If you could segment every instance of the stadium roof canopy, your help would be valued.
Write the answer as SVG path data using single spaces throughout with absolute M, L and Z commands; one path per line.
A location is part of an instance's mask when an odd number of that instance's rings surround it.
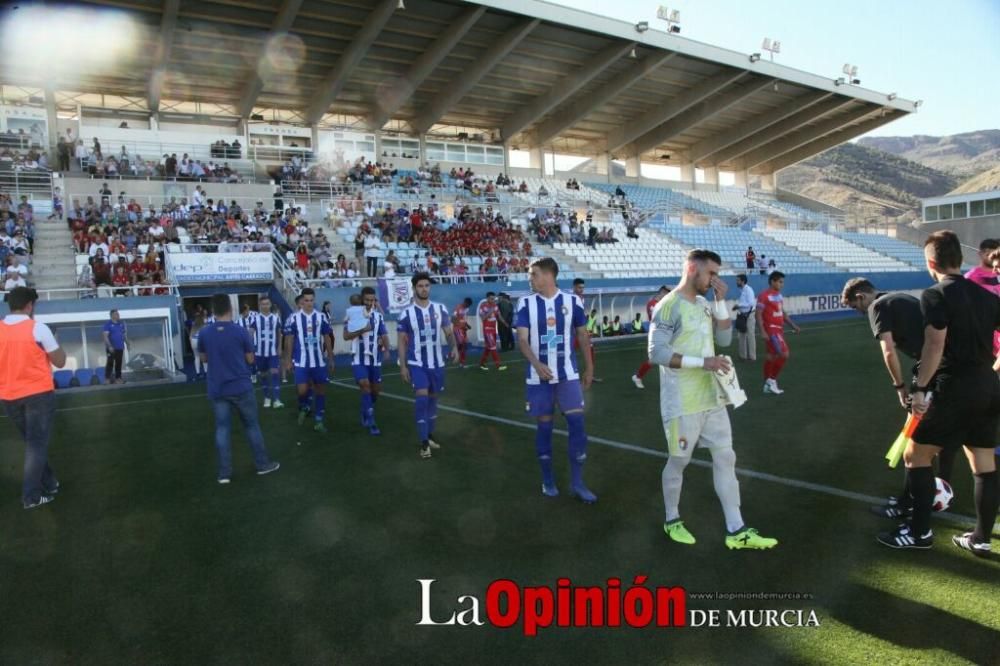
M 916 110 L 916 103 L 805 72 L 669 33 L 655 23 L 641 33 L 634 24 L 535 0 L 87 0 L 73 4 L 128 18 L 137 46 L 120 52 L 112 65 L 74 62 L 72 71 L 55 67 L 45 79 L 59 90 L 140 98 L 150 112 L 169 111 L 168 100 L 211 102 L 225 115 L 245 117 L 278 109 L 290 111 L 298 122 L 418 134 L 484 134 L 486 140 L 524 148 L 543 146 L 556 152 L 663 161 L 769 174 Z M 5 53 L 0 64 L 0 81 L 20 85 L 41 84 L 24 60 Z M 105 49 L 128 38 L 109 32 L 88 37 L 90 49 Z M 57 35 L 45 35 L 46 47 L 59 39 Z

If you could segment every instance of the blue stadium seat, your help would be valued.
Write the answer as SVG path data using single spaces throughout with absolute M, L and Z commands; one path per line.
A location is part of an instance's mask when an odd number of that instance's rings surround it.
M 95 375 L 94 369 L 82 368 L 76 371 L 76 376 L 80 386 L 88 386 L 91 384 L 91 380 Z
M 73 377 L 73 371 L 69 370 L 58 370 L 54 372 L 54 380 L 57 388 L 70 388 L 70 383 Z

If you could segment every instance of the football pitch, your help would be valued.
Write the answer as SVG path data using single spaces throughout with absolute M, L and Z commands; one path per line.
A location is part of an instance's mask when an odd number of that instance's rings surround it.
M 260 411 L 269 453 L 283 465 L 275 475 L 257 478 L 240 427 L 234 427 L 234 479 L 229 487 L 215 484 L 214 422 L 203 384 L 60 394 L 50 458 L 63 486 L 56 502 L 32 511 L 22 511 L 19 499 L 23 447 L 6 417 L 0 427 L 0 664 L 142 663 L 464 664 L 779 663 L 814 664 L 997 663 L 1000 647 L 1000 557 L 978 559 L 950 545 L 963 517 L 974 515 L 968 463 L 955 463 L 953 517 L 934 518 L 935 546 L 928 552 L 898 552 L 876 545 L 875 534 L 894 525 L 869 513 L 869 504 L 900 489 L 903 473 L 888 470 L 882 458 L 905 420 L 866 324 L 861 318 L 812 324 L 788 338 L 792 356 L 780 379 L 784 396 L 762 395 L 760 363 L 736 365 L 750 402 L 731 413 L 746 523 L 781 542 L 773 551 L 728 551 L 710 466 L 692 464 L 686 472 L 680 512 L 699 542 L 683 547 L 664 536 L 660 476 L 666 455 L 655 370 L 641 392 L 629 380 L 644 356 L 644 341 L 625 340 L 597 346 L 597 382 L 585 396 L 590 447 L 585 479 L 600 501 L 589 507 L 569 498 L 565 435 L 555 435 L 556 467 L 562 497 L 542 497 L 532 427 L 524 408 L 523 363 L 514 351 L 508 372 L 449 369 L 435 435 L 443 446 L 430 461 L 418 458 L 410 390 L 389 365 L 376 416 L 384 435 L 371 438 L 358 424 L 358 397 L 346 366 L 338 366 L 328 397 L 326 436 L 296 424 L 292 386 L 282 387 L 286 409 Z M 722 627 L 544 628 L 527 638 L 520 623 L 505 629 L 490 626 L 417 626 L 422 614 L 421 580 L 434 579 L 429 602 L 435 622 L 469 606 L 457 599 L 466 594 L 484 601 L 491 581 L 507 578 L 522 586 L 554 586 L 560 577 L 591 587 L 619 577 L 625 591 L 637 576 L 648 576 L 648 586 L 683 586 L 690 610 L 719 610 Z M 740 628 L 726 618 L 765 609 L 813 612 L 820 626 Z M 796 594 L 796 599 L 729 598 L 737 593 Z

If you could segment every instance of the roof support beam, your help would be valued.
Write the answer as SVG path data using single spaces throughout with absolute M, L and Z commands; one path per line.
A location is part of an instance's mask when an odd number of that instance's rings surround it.
M 305 119 L 308 124 L 315 124 L 322 118 L 343 88 L 354 69 L 362 60 L 397 8 L 398 0 L 381 0 L 364 22 L 329 73 L 319 85 L 305 113 Z
M 549 90 L 521 108 L 505 121 L 501 131 L 503 140 L 507 141 L 524 129 L 531 125 L 582 88 L 635 47 L 635 42 L 616 42 L 609 45 L 589 58 L 580 68 L 568 74 Z
M 176 25 L 179 6 L 179 0 L 164 0 L 161 22 L 160 37 L 158 41 L 158 48 L 149 82 L 148 103 L 149 110 L 154 114 L 159 111 L 160 101 L 167 68 L 173 43 L 173 38 Z
M 613 79 L 597 90 L 575 103 L 568 104 L 539 126 L 534 145 L 545 145 L 564 131 L 571 127 L 591 113 L 613 100 L 659 67 L 665 64 L 677 55 L 672 52 L 659 52 L 649 56 L 628 72 Z
M 495 41 L 458 79 L 439 92 L 434 101 L 426 111 L 411 121 L 411 128 L 418 134 L 424 134 L 437 122 L 530 33 L 541 22 L 537 19 L 527 19 L 516 23 Z
M 638 118 L 629 121 L 608 133 L 607 148 L 609 152 L 614 152 L 676 116 L 696 105 L 749 73 L 746 70 L 726 69 L 685 91 L 666 103 L 655 107 Z
M 370 130 L 377 131 L 390 119 L 469 31 L 486 11 L 485 6 L 469 6 L 457 19 L 446 28 L 438 39 L 420 54 L 400 81 L 383 95 L 378 97 L 366 121 Z
M 832 97 L 833 93 L 823 91 L 802 95 L 789 103 L 760 114 L 738 126 L 724 132 L 710 136 L 693 145 L 690 152 L 692 161 L 698 163 L 717 152 L 751 136 L 807 108 Z
M 258 58 L 256 66 L 249 78 L 240 97 L 237 109 L 240 117 L 245 118 L 250 115 L 255 104 L 267 81 L 278 75 L 283 74 L 275 69 L 266 54 L 267 49 L 265 43 L 265 52 Z M 302 4 L 303 0 L 285 0 L 271 27 L 271 39 L 289 31 L 295 19 Z
M 758 169 L 754 169 L 754 173 L 772 173 L 842 144 L 856 137 L 864 134 L 906 115 L 906 112 L 899 110 L 883 110 L 883 114 L 806 144 L 777 158 L 760 165 Z
M 740 169 L 751 169 L 759 165 L 814 141 L 819 138 L 838 131 L 847 126 L 881 111 L 883 108 L 866 104 L 845 114 L 802 129 L 795 133 L 765 145 L 744 155 L 739 161 Z
M 716 166 L 723 163 L 728 163 L 745 154 L 762 146 L 828 114 L 854 103 L 853 98 L 835 97 L 828 100 L 809 107 L 796 113 L 784 120 L 774 124 L 730 146 L 715 153 L 711 162 Z
M 641 154 L 671 140 L 677 136 L 720 113 L 773 84 L 775 80 L 754 78 L 745 85 L 731 89 L 698 104 L 644 135 L 631 144 L 627 149 L 630 153 Z

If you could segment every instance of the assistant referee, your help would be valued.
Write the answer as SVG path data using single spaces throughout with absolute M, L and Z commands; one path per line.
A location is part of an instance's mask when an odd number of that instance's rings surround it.
M 879 542 L 892 548 L 928 549 L 933 541 L 930 519 L 935 492 L 935 482 L 931 462 L 941 449 L 957 449 L 964 445 L 975 479 L 976 529 L 953 538 L 954 545 L 978 555 L 990 553 L 990 538 L 997 511 L 997 475 L 993 451 L 1000 426 L 1000 378 L 993 370 L 992 344 L 994 331 L 1000 328 L 1000 300 L 961 275 L 962 253 L 958 237 L 952 231 L 939 231 L 930 235 L 925 243 L 924 252 L 928 270 L 937 283 L 923 292 L 921 302 L 925 330 L 916 389 L 912 397 L 913 412 L 922 417 L 904 454 L 909 486 L 913 499 L 912 523 L 877 536 Z
M 48 446 L 54 417 L 56 401 L 51 366 L 62 368 L 66 362 L 66 354 L 59 346 L 50 328 L 44 323 L 33 321 L 34 306 L 38 296 L 34 289 L 19 287 L 9 292 L 7 300 L 11 313 L 0 322 L 0 399 L 8 416 L 18 429 L 25 443 L 22 501 L 24 509 L 32 509 L 52 501 L 60 486 L 48 461 Z

